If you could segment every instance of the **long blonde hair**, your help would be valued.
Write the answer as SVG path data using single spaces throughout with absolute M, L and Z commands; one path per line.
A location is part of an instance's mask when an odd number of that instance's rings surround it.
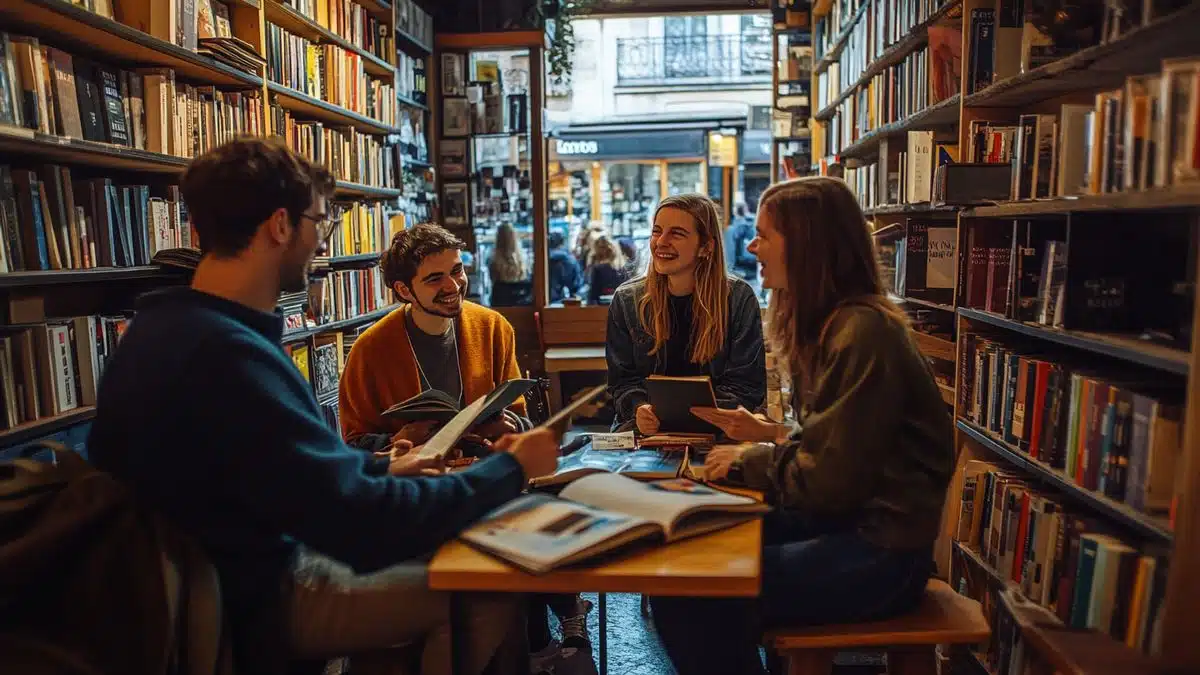
M 729 317 L 729 281 L 726 273 L 720 217 L 715 203 L 707 196 L 700 194 L 683 194 L 666 197 L 657 206 L 654 217 L 665 208 L 674 208 L 688 213 L 694 221 L 700 241 L 700 249 L 694 270 L 696 284 L 692 299 L 692 316 L 690 362 L 695 363 L 708 363 L 724 348 Z M 654 355 L 664 348 L 673 330 L 670 319 L 667 277 L 655 271 L 652 262 L 646 272 L 645 292 L 638 303 L 638 314 L 643 329 L 654 338 L 654 345 L 649 354 Z M 711 249 L 705 254 L 703 250 L 706 244 L 711 244 Z
M 619 270 L 625 266 L 626 262 L 623 252 L 608 234 L 600 233 L 591 242 L 589 262 L 593 266 L 606 263 Z
M 774 349 L 782 355 L 800 385 L 808 386 L 813 375 L 814 355 L 837 310 L 852 303 L 875 308 L 907 329 L 908 318 L 888 297 L 883 287 L 872 240 L 864 217 L 855 196 L 842 180 L 826 177 L 804 177 L 776 184 L 768 188 L 760 198 L 759 218 L 771 223 L 783 236 L 789 288 L 771 291 L 768 335 Z
M 506 223 L 499 225 L 496 231 L 495 247 L 489 264 L 491 275 L 495 280 L 512 283 L 525 280 L 526 272 L 524 260 L 514 227 Z

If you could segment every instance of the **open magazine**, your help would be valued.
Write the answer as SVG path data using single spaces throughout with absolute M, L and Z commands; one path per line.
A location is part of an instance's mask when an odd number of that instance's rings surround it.
M 621 474 L 635 479 L 644 480 L 672 478 L 679 475 L 684 465 L 686 452 L 651 449 L 637 450 L 611 450 L 597 449 L 592 446 L 586 446 L 581 449 L 559 458 L 557 470 L 552 474 L 535 478 L 530 481 L 531 487 L 542 487 L 566 484 L 584 476 L 596 473 L 608 473 Z
M 634 542 L 654 539 L 669 542 L 725 528 L 756 518 L 771 508 L 748 497 L 729 494 L 701 484 L 678 478 L 644 483 L 615 473 L 600 473 L 578 479 L 565 488 L 558 497 L 539 493 L 527 494 L 498 509 L 460 535 L 466 543 L 531 573 L 538 574 L 614 551 Z

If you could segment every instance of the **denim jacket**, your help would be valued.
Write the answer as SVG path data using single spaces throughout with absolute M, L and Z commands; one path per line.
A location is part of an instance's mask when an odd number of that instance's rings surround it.
M 707 373 L 711 378 L 718 406 L 731 409 L 741 405 L 754 412 L 760 412 L 765 408 L 766 387 L 765 351 L 760 307 L 751 286 L 741 279 L 729 277 L 729 318 L 724 347 L 707 366 Z M 645 277 L 622 284 L 616 291 L 608 312 L 606 357 L 608 368 L 608 391 L 617 410 L 612 427 L 616 430 L 625 430 L 633 428 L 636 409 L 650 400 L 644 382 L 649 375 L 662 374 L 663 364 L 660 355 L 649 355 L 654 339 L 642 327 L 637 314 L 637 303 L 645 291 Z

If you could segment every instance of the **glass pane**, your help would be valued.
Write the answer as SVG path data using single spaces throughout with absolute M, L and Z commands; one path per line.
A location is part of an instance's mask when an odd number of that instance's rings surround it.
M 471 278 L 470 299 L 486 306 L 529 306 L 534 302 L 533 284 L 534 272 L 529 81 L 529 55 L 527 50 L 472 52 L 468 65 L 466 98 L 471 112 L 470 174 L 468 186 L 471 243 L 464 257 L 469 264 Z
M 574 252 L 583 267 L 588 289 L 583 299 L 589 304 L 607 304 L 617 285 L 639 274 L 648 260 L 647 250 L 653 212 L 661 198 L 661 168 L 659 164 L 614 163 L 603 166 L 601 170 L 600 202 L 602 221 L 593 223 L 575 238 Z
M 584 299 L 587 291 L 583 263 L 576 255 L 575 244 L 591 223 L 592 209 L 592 162 L 563 162 L 551 166 L 548 195 L 549 209 L 549 230 L 548 239 L 549 265 L 547 273 L 549 287 L 548 300 L 551 304 L 563 303 L 568 298 Z
M 675 195 L 687 193 L 705 193 L 705 185 L 702 175 L 702 166 L 698 163 L 669 163 L 667 171 L 667 185 L 668 195 Z

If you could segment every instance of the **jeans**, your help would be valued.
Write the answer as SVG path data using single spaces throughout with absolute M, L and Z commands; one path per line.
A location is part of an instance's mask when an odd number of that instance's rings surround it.
M 757 648 L 764 630 L 775 627 L 848 623 L 887 618 L 914 610 L 934 569 L 931 547 L 914 550 L 883 549 L 865 540 L 852 527 L 810 522 L 777 511 L 764 519 L 764 544 L 762 562 L 762 587 L 760 597 L 723 599 L 652 597 L 651 603 L 655 624 L 661 640 L 679 675 L 759 675 L 764 671 Z

